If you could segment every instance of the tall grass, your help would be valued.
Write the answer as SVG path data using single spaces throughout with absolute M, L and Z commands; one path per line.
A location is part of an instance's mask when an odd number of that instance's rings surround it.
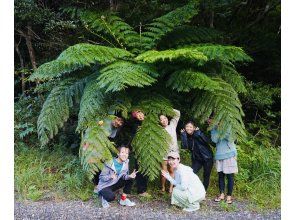
M 86 175 L 81 168 L 78 157 L 66 152 L 69 150 L 62 147 L 57 147 L 52 151 L 42 149 L 28 148 L 23 147 L 23 148 L 17 150 L 15 156 L 15 184 L 16 196 L 20 199 L 40 200 L 41 199 L 52 198 L 60 200 L 71 199 L 79 199 L 86 200 L 91 197 L 93 188 Z

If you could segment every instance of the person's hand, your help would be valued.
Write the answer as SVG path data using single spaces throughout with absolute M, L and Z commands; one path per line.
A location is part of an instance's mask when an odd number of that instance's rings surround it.
M 134 171 L 128 176 L 133 179 L 135 178 L 138 171 L 137 172 L 134 168 Z
M 199 127 L 196 127 L 195 129 L 196 131 L 199 130 Z
M 169 172 L 162 170 L 161 171 L 162 176 L 166 178 L 169 182 L 172 182 L 173 178 L 170 176 Z
M 183 133 L 185 132 L 185 129 L 181 129 L 180 132 Z
M 111 177 L 114 181 L 117 177 L 116 173 L 113 173 L 111 176 Z

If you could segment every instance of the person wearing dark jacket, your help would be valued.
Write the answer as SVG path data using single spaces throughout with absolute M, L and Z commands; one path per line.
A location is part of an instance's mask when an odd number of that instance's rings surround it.
M 185 127 L 186 128 L 181 130 L 181 138 L 183 149 L 187 149 L 191 151 L 192 167 L 194 173 L 197 174 L 197 173 L 203 166 L 203 184 L 205 188 L 206 191 L 209 185 L 210 176 L 213 165 L 213 153 L 209 144 L 210 140 L 198 129 L 192 121 L 190 121 L 186 123 Z

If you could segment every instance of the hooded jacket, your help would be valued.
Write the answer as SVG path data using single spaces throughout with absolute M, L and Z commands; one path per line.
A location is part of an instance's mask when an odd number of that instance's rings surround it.
M 113 185 L 117 183 L 120 178 L 126 180 L 130 179 L 129 174 L 129 159 L 127 159 L 127 160 L 123 162 L 123 165 L 119 175 L 114 180 L 112 177 L 113 174 L 116 174 L 116 171 L 113 160 L 107 163 L 104 163 L 104 167 L 99 177 L 98 190 L 98 192 L 105 188 Z

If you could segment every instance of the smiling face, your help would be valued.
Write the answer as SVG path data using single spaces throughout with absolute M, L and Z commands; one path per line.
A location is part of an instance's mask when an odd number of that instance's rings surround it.
M 129 155 L 129 148 L 123 147 L 121 147 L 118 154 L 117 153 L 118 157 L 118 160 L 121 162 L 123 162 L 127 160 Z
M 169 122 L 167 117 L 164 115 L 160 115 L 160 124 L 165 128 L 167 125 L 168 127 L 168 122 Z
M 188 133 L 186 134 L 192 135 L 196 128 L 195 127 L 192 123 L 187 123 L 185 126 L 185 131 Z
M 124 122 L 122 118 L 118 117 L 117 117 L 112 121 L 112 125 L 117 128 L 122 126 Z
M 136 117 L 139 121 L 143 121 L 145 116 L 144 117 L 144 113 L 140 111 L 138 111 L 136 115 Z
M 173 169 L 176 169 L 178 166 L 180 162 L 180 159 L 178 158 L 168 157 L 168 162 L 169 166 Z

